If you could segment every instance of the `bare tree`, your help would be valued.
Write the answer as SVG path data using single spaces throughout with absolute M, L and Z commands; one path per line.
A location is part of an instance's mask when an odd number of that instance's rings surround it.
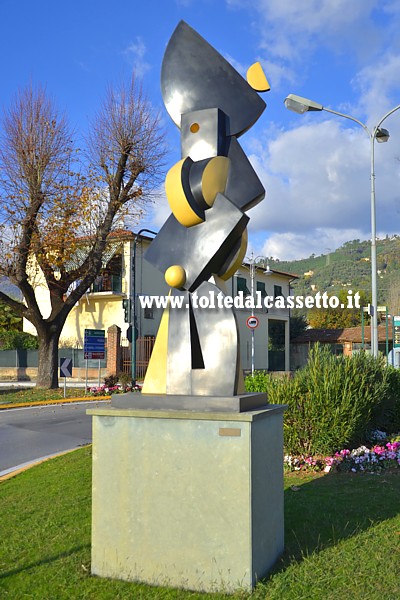
M 58 343 L 66 318 L 75 304 L 89 288 L 101 268 L 108 237 L 123 216 L 137 210 L 149 198 L 148 193 L 159 184 L 165 153 L 165 136 L 159 121 L 139 86 L 133 80 L 130 85 L 108 90 L 103 105 L 93 121 L 83 150 L 78 150 L 65 117 L 59 113 L 44 89 L 30 87 L 18 93 L 11 107 L 4 112 L 0 147 L 0 274 L 8 277 L 21 291 L 23 301 L 18 301 L 0 291 L 0 299 L 33 324 L 37 331 L 39 340 L 39 361 L 37 387 L 58 388 Z M 44 316 L 34 293 L 39 280 L 48 288 L 52 312 Z

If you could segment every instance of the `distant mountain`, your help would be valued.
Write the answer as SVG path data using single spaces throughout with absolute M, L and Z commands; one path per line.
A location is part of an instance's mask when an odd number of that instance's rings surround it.
M 297 294 L 307 294 L 319 291 L 333 294 L 343 289 L 364 290 L 368 294 L 371 290 L 371 246 L 370 241 L 361 241 L 357 239 L 345 243 L 338 249 L 333 252 L 319 255 L 314 254 L 305 259 L 290 261 L 282 261 L 275 259 L 270 259 L 270 267 L 298 275 L 300 279 L 292 284 Z M 378 302 L 383 305 L 390 304 L 391 297 L 394 289 L 398 289 L 400 294 L 400 236 L 393 235 L 377 241 Z

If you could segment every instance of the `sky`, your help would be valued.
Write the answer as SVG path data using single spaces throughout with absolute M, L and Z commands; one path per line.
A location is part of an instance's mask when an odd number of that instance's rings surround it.
M 160 74 L 163 52 L 174 29 L 182 18 L 223 55 L 242 75 L 254 61 L 261 61 L 272 90 L 262 95 L 268 106 L 259 120 L 240 140 L 266 190 L 265 200 L 249 211 L 249 253 L 286 260 L 328 253 L 350 239 L 371 239 L 370 167 L 371 145 L 367 132 L 356 122 L 322 111 L 299 115 L 285 109 L 284 98 L 292 93 L 314 100 L 326 107 L 354 117 L 372 130 L 386 113 L 400 104 L 400 0 L 84 0 L 60 2 L 46 0 L 0 0 L 0 50 L 2 73 L 0 92 L 0 109 L 7 108 L 19 89 L 31 83 L 44 85 L 77 131 L 84 132 L 98 107 L 108 84 L 130 78 L 133 72 L 139 77 L 155 110 L 161 113 L 169 148 L 168 162 L 171 167 L 180 157 L 179 131 L 167 115 L 160 92 Z M 381 125 L 390 131 L 389 143 L 375 145 L 377 234 L 381 237 L 400 233 L 400 113 L 398 109 Z M 161 188 L 158 196 L 137 228 L 159 229 L 170 212 Z

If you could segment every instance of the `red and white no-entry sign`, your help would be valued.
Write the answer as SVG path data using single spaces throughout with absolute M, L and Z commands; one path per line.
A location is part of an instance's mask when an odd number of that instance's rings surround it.
M 246 324 L 248 328 L 253 329 L 257 328 L 259 324 L 259 320 L 258 317 L 254 316 L 247 317 Z

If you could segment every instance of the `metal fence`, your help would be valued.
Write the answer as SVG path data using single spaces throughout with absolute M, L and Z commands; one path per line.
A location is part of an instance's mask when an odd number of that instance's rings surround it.
M 127 338 L 121 338 L 121 356 L 122 372 L 125 373 L 129 374 L 131 371 L 131 344 Z
M 0 350 L 0 367 L 11 368 L 23 368 L 32 367 L 34 368 L 38 366 L 38 350 L 15 349 L 10 350 Z
M 13 350 L 0 350 L 0 367 L 11 368 L 38 368 L 38 350 L 15 349 Z M 72 358 L 72 366 L 75 368 L 86 368 L 86 362 L 84 358 L 84 353 L 83 349 L 67 348 L 59 348 L 59 357 L 68 358 Z M 88 360 L 88 368 L 98 368 L 99 364 L 99 360 Z M 100 361 L 100 368 L 106 368 L 107 362 L 105 353 L 105 359 Z
M 155 337 L 151 336 L 136 339 L 136 379 L 140 380 L 144 378 L 146 373 L 150 358 L 155 342 Z M 131 343 L 125 338 L 121 338 L 121 349 L 122 371 L 125 373 L 131 373 L 132 357 L 132 352 Z

